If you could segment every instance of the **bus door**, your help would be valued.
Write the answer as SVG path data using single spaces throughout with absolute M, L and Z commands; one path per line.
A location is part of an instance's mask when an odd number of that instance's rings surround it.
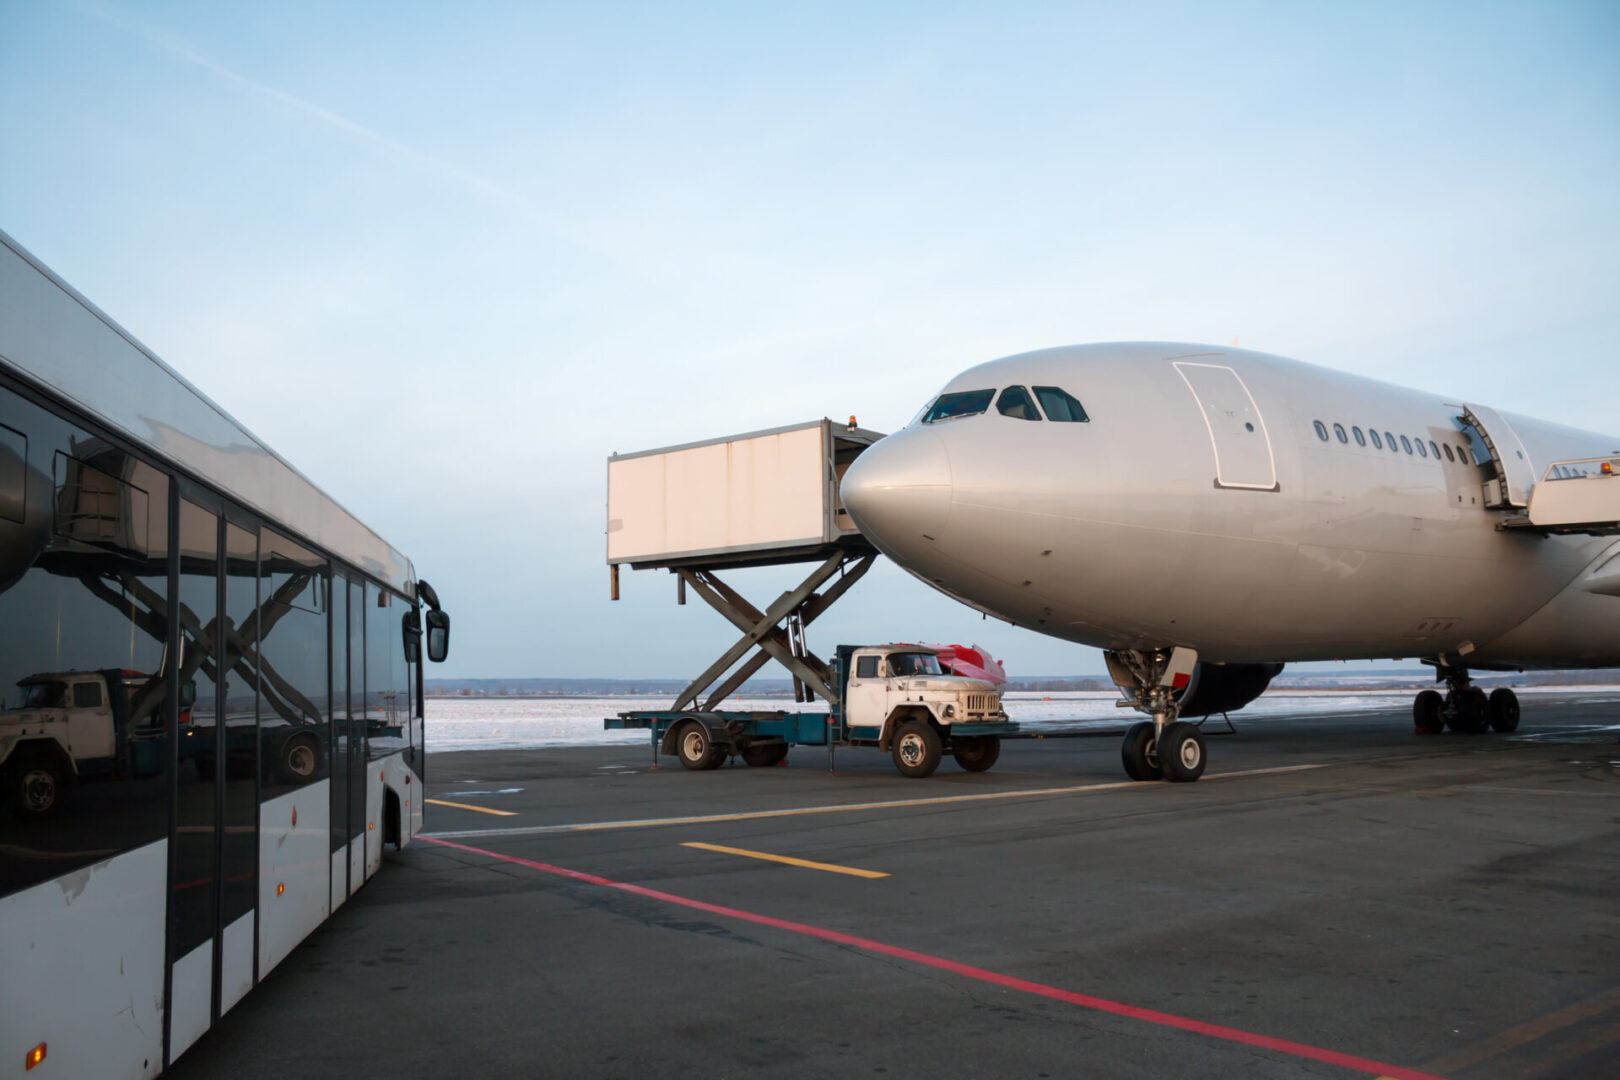
M 179 1056 L 253 985 L 255 978 L 257 860 L 256 797 L 257 751 L 257 535 L 188 500 L 180 500 L 180 565 L 178 602 L 180 683 L 196 696 L 177 731 L 177 777 L 171 861 L 168 945 L 169 1061 Z

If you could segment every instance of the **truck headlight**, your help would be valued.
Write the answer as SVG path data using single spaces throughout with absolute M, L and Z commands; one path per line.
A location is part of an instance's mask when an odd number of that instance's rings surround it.
M 944 707 L 943 711 L 943 715 L 947 717 L 954 717 L 956 713 L 956 708 L 954 704 L 947 703 Z

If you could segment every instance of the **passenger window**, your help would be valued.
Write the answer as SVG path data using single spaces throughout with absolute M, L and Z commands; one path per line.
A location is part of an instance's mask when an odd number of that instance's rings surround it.
M 1354 437 L 1358 445 L 1364 447 L 1366 446 L 1366 439 L 1362 431 L 1358 426 L 1354 426 L 1351 430 Z
M 1315 430 L 1320 440 L 1326 442 L 1329 438 L 1326 426 L 1319 420 L 1313 422 Z
M 1385 439 L 1388 449 L 1392 452 L 1398 452 L 1396 437 L 1393 433 L 1386 430 L 1385 435 Z
M 1048 420 L 1062 422 L 1087 422 L 1089 418 L 1079 401 L 1062 389 L 1048 386 L 1034 386 L 1033 390 Z
M 1454 461 L 1454 455 L 1450 444 L 1442 444 L 1445 455 L 1448 462 Z
M 1418 456 L 1424 458 L 1428 458 L 1428 453 L 1425 447 L 1424 441 L 1420 438 L 1415 440 Z
M 921 422 L 927 424 L 984 413 L 988 408 L 995 393 L 994 389 L 987 389 L 943 394 L 937 399 L 924 416 Z
M 874 655 L 865 655 L 857 658 L 857 667 L 856 672 L 857 678 L 878 678 L 878 662 L 880 658 Z
M 1341 444 L 1348 444 L 1348 438 L 1344 427 L 1339 423 L 1334 423 L 1333 428 L 1336 437 Z
M 1435 441 L 1431 439 L 1429 445 L 1432 452 L 1432 456 L 1438 461 L 1441 457 L 1439 446 Z
M 99 708 L 102 704 L 102 694 L 100 685 L 93 682 L 73 684 L 73 707 L 78 708 Z
M 1410 456 L 1413 452 L 1411 442 L 1404 434 L 1400 438 L 1400 442 L 1404 451 Z
M 1373 447 L 1377 449 L 1382 449 L 1383 445 L 1379 433 L 1374 429 L 1369 428 L 1368 433 L 1371 439 Z
M 1459 448 L 1459 453 L 1464 463 L 1472 465 L 1477 463 L 1473 455 L 1470 447 L 1465 444 Z
M 1000 414 L 1022 420 L 1039 421 L 1041 417 L 1027 390 L 1022 386 L 1015 385 L 1003 389 L 997 402 L 997 409 Z

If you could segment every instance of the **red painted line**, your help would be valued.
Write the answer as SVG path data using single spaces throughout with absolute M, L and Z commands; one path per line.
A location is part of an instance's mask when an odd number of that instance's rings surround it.
M 502 853 L 427 836 L 416 837 L 420 840 L 507 862 L 582 883 L 609 888 L 729 918 L 762 925 L 868 951 L 1029 994 L 1210 1037 L 1334 1065 L 1360 1073 L 1397 1080 L 1441 1080 L 1431 1074 L 1326 1049 L 1143 1008 L 1043 984 L 833 930 L 740 910 Z

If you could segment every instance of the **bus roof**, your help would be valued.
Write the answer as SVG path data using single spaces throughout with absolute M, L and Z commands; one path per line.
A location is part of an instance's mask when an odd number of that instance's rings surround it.
M 111 427 L 143 449 L 225 493 L 272 522 L 415 598 L 415 576 L 410 561 L 6 234 L 0 233 L 0 365 Z

